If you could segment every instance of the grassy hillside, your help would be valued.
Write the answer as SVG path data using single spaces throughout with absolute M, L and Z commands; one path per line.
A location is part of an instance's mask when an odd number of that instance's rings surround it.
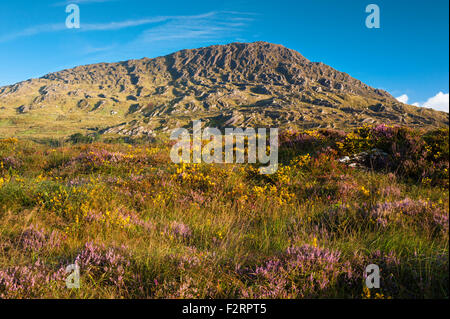
M 449 296 L 449 234 L 448 225 L 449 203 L 449 129 L 428 131 L 386 126 L 366 127 L 346 132 L 335 130 L 288 131 L 281 134 L 280 167 L 275 175 L 258 175 L 257 165 L 172 164 L 169 157 L 170 143 L 164 140 L 103 140 L 85 144 L 71 143 L 90 140 L 79 136 L 57 146 L 12 138 L 0 140 L 0 298 L 275 298 L 440 298 Z M 381 289 L 364 290 L 364 268 L 370 264 L 378 264 L 381 270 Z M 76 262 L 81 268 L 81 289 L 65 289 L 65 267 Z

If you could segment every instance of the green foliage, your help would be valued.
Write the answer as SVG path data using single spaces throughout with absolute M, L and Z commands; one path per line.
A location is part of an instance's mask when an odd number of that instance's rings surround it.
M 13 139 L 0 139 L 0 298 L 448 298 L 448 214 L 449 210 L 448 169 L 448 130 L 418 131 L 397 127 L 364 127 L 349 133 L 333 130 L 313 130 L 281 133 L 280 166 L 275 175 L 263 176 L 258 174 L 258 165 L 172 164 L 169 156 L 171 144 L 165 140 L 151 141 L 139 140 L 80 143 L 84 137 L 75 136 L 71 144 L 58 146 Z M 351 167 L 340 160 L 342 156 L 369 150 L 377 147 L 389 155 L 383 168 L 378 169 L 368 166 Z M 63 268 L 76 260 L 81 263 L 82 287 L 75 292 L 64 287 Z M 364 287 L 363 269 L 373 262 L 381 267 L 383 279 L 381 289 L 368 291 Z
M 80 133 L 74 133 L 76 134 L 72 134 L 68 139 L 72 144 L 78 144 L 82 143 L 86 144 L 88 143 L 92 143 L 98 140 L 100 136 L 98 133 L 95 133 L 91 135 L 84 135 Z

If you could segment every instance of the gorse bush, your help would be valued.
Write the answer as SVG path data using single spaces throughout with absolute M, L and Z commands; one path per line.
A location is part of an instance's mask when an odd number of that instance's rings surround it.
M 280 133 L 279 168 L 274 175 L 260 175 L 257 164 L 172 164 L 169 156 L 172 143 L 161 138 L 154 141 L 137 139 L 126 143 L 114 138 L 86 142 L 79 135 L 70 143 L 58 145 L 13 139 L 0 139 L 0 298 L 442 298 L 448 298 L 448 218 L 449 210 L 448 169 L 449 161 L 448 130 L 420 131 L 402 127 L 367 126 L 348 132 L 329 129 Z M 381 288 L 372 290 L 365 289 L 364 269 L 368 264 L 377 264 L 381 270 Z M 81 289 L 65 289 L 65 266 L 78 264 L 81 274 Z
M 364 126 L 346 134 L 340 131 L 324 130 L 317 131 L 313 134 L 298 133 L 289 132 L 281 138 L 283 145 L 292 146 L 298 149 L 308 149 L 314 146 L 330 147 L 336 150 L 341 156 L 354 155 L 363 152 L 371 151 L 375 149 L 385 152 L 388 156 L 377 159 L 377 163 L 370 163 L 373 167 L 390 171 L 403 178 L 408 178 L 418 182 L 437 184 L 448 186 L 449 150 L 449 129 L 440 129 L 428 132 L 397 126 L 376 125 L 378 126 Z
M 91 135 L 84 135 L 80 133 L 75 133 L 68 138 L 68 141 L 74 144 L 84 143 L 84 144 L 88 143 L 92 143 L 95 141 L 99 140 L 100 135 L 98 134 L 100 133 L 95 133 Z

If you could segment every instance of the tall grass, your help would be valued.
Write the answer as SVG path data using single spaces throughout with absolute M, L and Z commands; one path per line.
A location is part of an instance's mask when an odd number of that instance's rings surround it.
M 276 175 L 260 176 L 255 165 L 172 164 L 169 157 L 170 143 L 159 140 L 128 144 L 124 142 L 85 140 L 79 136 L 63 143 L 42 143 L 12 139 L 0 139 L 0 298 L 7 298 L 373 298 L 448 298 L 448 211 L 448 130 L 421 132 L 399 127 L 364 127 L 352 132 L 326 131 L 285 132 L 281 137 L 280 167 Z M 384 152 L 376 167 L 364 161 L 352 168 L 339 159 L 374 149 Z M 364 269 L 371 263 L 381 267 L 381 289 L 365 290 Z M 81 266 L 81 289 L 65 288 L 65 267 L 73 262 Z

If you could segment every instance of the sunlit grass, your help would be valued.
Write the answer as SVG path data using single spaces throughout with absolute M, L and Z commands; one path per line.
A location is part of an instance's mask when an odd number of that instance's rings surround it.
M 385 298 L 425 298 L 448 297 L 448 145 L 440 145 L 438 158 L 433 156 L 436 148 L 411 160 L 402 168 L 364 169 L 348 167 L 338 160 L 348 152 L 358 152 L 381 141 L 362 141 L 359 134 L 332 138 L 320 131 L 309 131 L 295 143 L 283 142 L 280 152 L 281 167 L 276 174 L 268 176 L 259 175 L 254 165 L 174 165 L 169 160 L 170 143 L 163 141 L 134 144 L 96 142 L 92 144 L 66 144 L 58 147 L 13 139 L 0 139 L 0 297 L 83 298 L 278 298 L 327 297 L 356 298 L 369 297 L 364 288 L 364 268 L 372 262 L 382 267 L 382 287 L 376 293 Z M 81 289 L 65 289 L 64 274 L 45 281 L 41 275 L 51 276 L 76 261 L 87 263 L 81 270 Z M 419 180 L 415 174 L 421 170 L 428 174 Z M 290 255 L 289 247 L 299 249 Z M 431 171 L 425 165 L 435 165 Z

